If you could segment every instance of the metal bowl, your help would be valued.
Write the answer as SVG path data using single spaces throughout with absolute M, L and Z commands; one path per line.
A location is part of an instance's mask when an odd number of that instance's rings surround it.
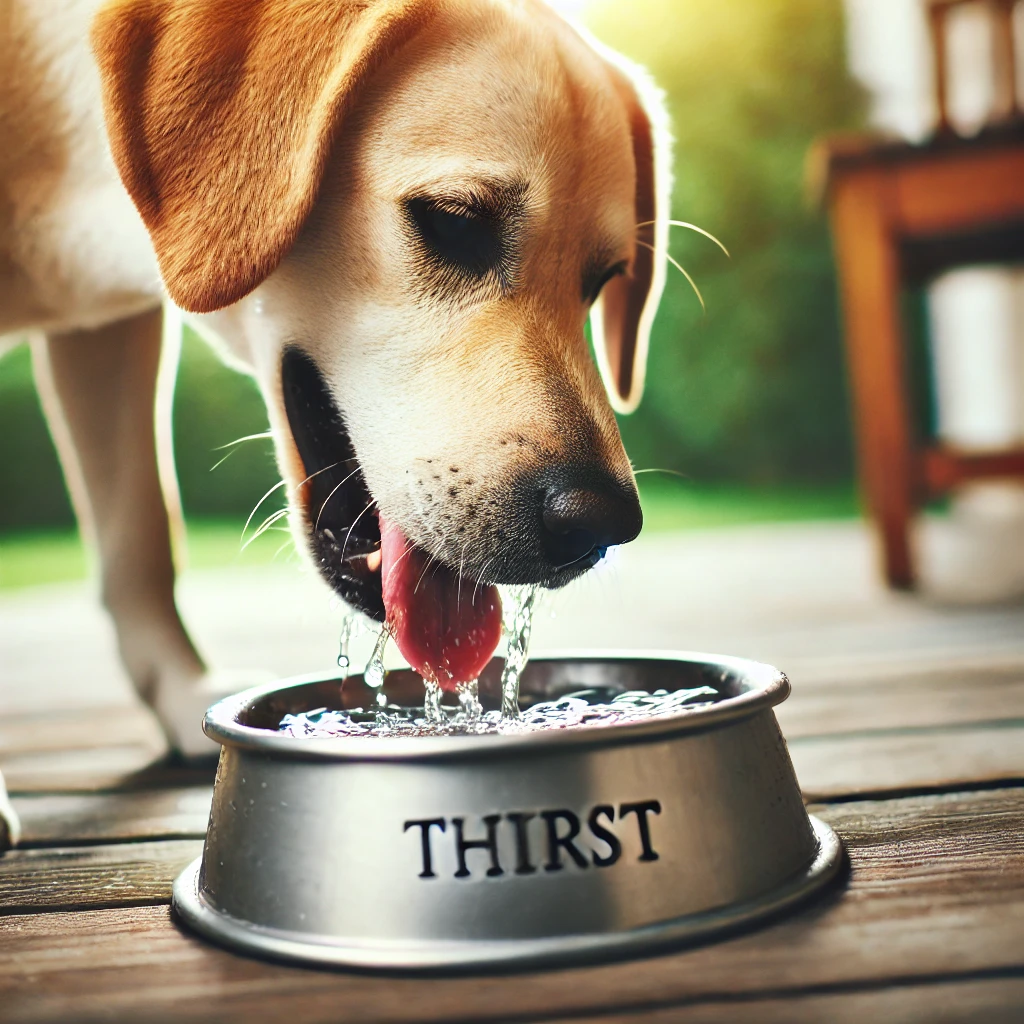
M 369 705 L 373 699 L 361 679 L 306 678 L 251 690 L 217 704 L 206 713 L 205 732 L 223 745 L 204 853 L 174 883 L 173 907 L 182 920 L 204 936 L 237 950 L 306 963 L 397 970 L 443 970 L 588 962 L 701 940 L 764 919 L 807 897 L 834 876 L 842 858 L 841 844 L 827 825 L 808 815 L 772 708 L 790 693 L 787 677 L 769 665 L 688 653 L 571 654 L 530 660 L 521 683 L 521 703 L 528 704 L 592 686 L 624 691 L 714 685 L 724 698 L 710 706 L 640 723 L 505 735 L 392 738 L 299 739 L 274 731 L 285 713 Z M 412 672 L 393 672 L 385 686 L 392 702 L 413 704 L 423 685 Z M 498 702 L 498 661 L 480 679 L 484 706 Z

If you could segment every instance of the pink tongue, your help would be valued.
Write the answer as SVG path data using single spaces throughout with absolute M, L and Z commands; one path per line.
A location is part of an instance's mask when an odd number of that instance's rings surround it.
M 401 653 L 413 668 L 426 678 L 436 680 L 444 690 L 453 690 L 456 684 L 477 678 L 490 659 L 500 640 L 501 626 L 501 600 L 494 585 L 477 585 L 473 579 L 463 578 L 460 585 L 457 575 L 439 563 L 429 564 L 428 553 L 412 546 L 399 529 L 380 515 L 383 597 L 388 625 Z

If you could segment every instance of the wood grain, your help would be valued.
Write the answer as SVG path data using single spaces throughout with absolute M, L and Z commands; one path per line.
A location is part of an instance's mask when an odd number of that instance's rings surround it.
M 1000 723 L 988 726 L 954 727 L 919 730 L 895 730 L 838 736 L 798 737 L 788 742 L 791 755 L 806 800 L 825 800 L 854 795 L 896 793 L 920 790 L 951 790 L 966 784 L 1009 782 L 1024 779 L 1024 725 Z
M 421 979 L 321 972 L 264 964 L 211 947 L 176 929 L 163 906 L 25 915 L 0 918 L 0 1000 L 9 1021 L 152 1020 L 245 1022 L 380 1021 L 555 1019 L 568 1014 L 609 1013 L 617 1007 L 642 1008 L 824 994 L 832 990 L 915 984 L 942 978 L 970 980 L 973 973 L 1024 972 L 1024 789 L 845 804 L 821 809 L 847 839 L 852 866 L 849 887 L 770 927 L 712 946 L 634 962 L 523 976 Z M 938 985 L 934 1006 L 946 1005 Z
M 107 793 L 21 795 L 12 799 L 22 825 L 22 847 L 89 842 L 98 843 L 128 840 L 170 838 L 204 838 L 212 796 L 212 787 L 204 785 L 188 787 Z
M 853 732 L 959 727 L 1010 719 L 1024 720 L 1024 661 L 1016 660 L 1008 664 L 980 665 L 973 663 L 945 669 L 929 666 L 920 672 L 881 673 L 864 671 L 858 675 L 825 679 L 794 678 L 792 696 L 775 710 L 781 727 L 788 740 L 812 736 L 835 736 Z
M 63 752 L 97 747 L 142 746 L 153 749 L 157 757 L 167 751 L 166 740 L 153 714 L 136 699 L 128 703 L 27 715 L 6 716 L 0 723 L 0 765 L 4 759 L 22 754 L 36 754 L 46 752 Z
M 167 840 L 156 842 L 135 842 L 102 846 L 10 851 L 0 859 L 0 915 L 36 912 L 51 908 L 69 909 L 80 907 L 125 907 L 169 902 L 171 885 L 177 874 L 201 853 L 203 843 L 198 840 Z
M 872 989 L 808 994 L 793 994 L 771 999 L 725 1000 L 718 1003 L 681 1004 L 650 1011 L 640 1010 L 572 1018 L 580 1024 L 727 1024 L 862 1024 L 871 1020 L 885 1024 L 997 1024 L 1018 1024 L 1024 1017 L 1024 978 L 997 978 L 966 981 L 947 981 Z M 546 1018 L 550 1024 L 556 1024 L 558 1018 Z

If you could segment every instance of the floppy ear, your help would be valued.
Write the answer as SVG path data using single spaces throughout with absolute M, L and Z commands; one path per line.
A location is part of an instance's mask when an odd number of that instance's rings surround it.
M 662 94 L 644 70 L 597 43 L 597 49 L 610 65 L 614 83 L 624 103 L 631 131 L 636 172 L 636 252 L 628 274 L 610 279 L 592 310 L 590 321 L 596 359 L 613 408 L 621 414 L 635 411 L 643 392 L 650 333 L 666 280 L 671 182 L 671 139 Z
M 93 23 L 92 40 L 101 73 L 107 130 L 116 166 L 151 235 L 167 291 L 178 306 L 193 312 L 211 312 L 242 298 L 274 270 L 293 243 L 314 201 L 332 141 L 366 78 L 434 16 L 437 0 L 114 0 L 102 8 Z

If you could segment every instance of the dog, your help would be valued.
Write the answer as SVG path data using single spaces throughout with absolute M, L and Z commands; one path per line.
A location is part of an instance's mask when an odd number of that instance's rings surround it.
M 188 757 L 211 750 L 199 727 L 206 706 L 240 682 L 206 669 L 175 609 L 172 540 L 180 518 L 169 448 L 168 388 L 176 363 L 176 337 L 161 328 L 167 300 L 230 361 L 253 375 L 264 396 L 295 535 L 334 591 L 356 609 L 383 621 L 380 522 L 394 523 L 411 546 L 471 581 L 561 586 L 593 566 L 609 547 L 634 539 L 643 523 L 634 478 L 613 414 L 634 409 L 642 392 L 649 333 L 664 284 L 669 190 L 669 141 L 663 100 L 647 76 L 537 0 L 107 0 L 0 0 L 0 334 L 31 334 L 37 385 L 83 531 L 98 553 L 102 599 L 115 624 L 121 659 L 140 697 L 155 711 L 172 745 Z M 2 803 L 12 838 L 14 812 Z

